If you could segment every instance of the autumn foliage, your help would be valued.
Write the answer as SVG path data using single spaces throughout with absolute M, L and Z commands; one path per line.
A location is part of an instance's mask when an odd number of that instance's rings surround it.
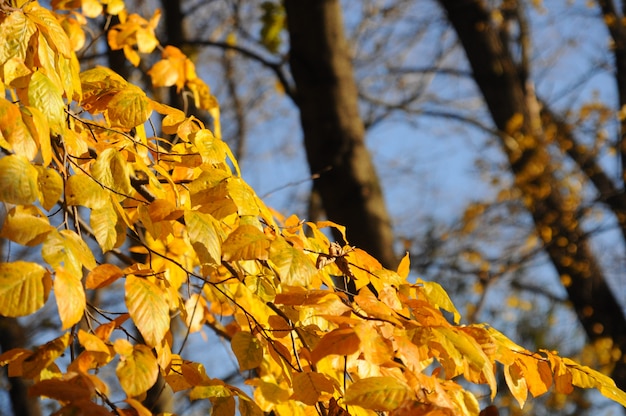
M 397 270 L 387 270 L 363 250 L 348 246 L 349 230 L 331 222 L 311 223 L 292 216 L 284 218 L 270 210 L 241 177 L 237 161 L 221 138 L 218 104 L 188 58 L 176 47 L 160 45 L 155 35 L 159 12 L 148 20 L 126 11 L 121 0 L 53 0 L 51 10 L 34 1 L 0 2 L 0 78 L 5 94 L 0 100 L 0 198 L 7 210 L 0 236 L 13 244 L 30 248 L 29 256 L 0 263 L 0 315 L 17 318 L 39 312 L 53 294 L 63 332 L 56 338 L 33 349 L 4 350 L 0 362 L 10 374 L 34 381 L 29 393 L 57 401 L 62 414 L 85 413 L 98 414 L 152 414 L 141 402 L 160 374 L 175 392 L 186 391 L 190 400 L 209 400 L 214 415 L 258 415 L 271 411 L 277 415 L 367 415 L 383 410 L 393 415 L 475 415 L 497 394 L 496 369 L 501 368 L 506 384 L 520 405 L 550 390 L 567 394 L 577 387 L 598 389 L 603 395 L 626 406 L 626 396 L 610 378 L 548 350 L 528 352 L 488 325 L 466 325 L 440 285 L 409 276 L 409 258 L 405 257 Z M 121 50 L 135 67 L 158 52 L 159 57 L 147 72 L 154 87 L 174 87 L 191 95 L 197 108 L 209 112 L 214 123 L 209 130 L 200 120 L 150 98 L 142 89 L 106 67 L 81 68 L 76 53 L 86 47 L 85 23 L 104 14 L 117 15 L 120 23 L 109 28 L 106 39 L 112 50 Z M 172 319 L 182 319 L 189 334 L 209 328 L 228 341 L 250 388 L 245 390 L 212 377 L 211 371 L 173 351 Z M 90 301 L 94 292 L 123 289 L 124 309 L 106 312 Z M 111 390 L 98 370 L 112 365 L 126 399 L 111 401 Z M 344 234 L 345 246 L 330 241 L 324 230 L 332 227 Z M 338 279 L 353 280 L 357 293 L 347 293 L 334 287 Z M 488 397 L 479 397 L 470 384 L 487 385 Z

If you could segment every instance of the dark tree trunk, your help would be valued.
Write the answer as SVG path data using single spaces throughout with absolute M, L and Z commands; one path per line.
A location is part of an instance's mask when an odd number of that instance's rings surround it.
M 8 377 L 9 385 L 9 392 L 13 414 L 17 416 L 40 416 L 41 412 L 38 400 L 28 396 L 28 385 L 26 381 L 18 377 Z M 24 331 L 15 318 L 0 317 L 0 349 L 3 352 L 16 348 L 23 348 L 25 343 L 25 336 Z
M 387 267 L 395 267 L 397 260 L 393 250 L 393 235 L 391 221 L 385 205 L 380 184 L 369 152 L 364 143 L 364 126 L 359 113 L 357 94 L 349 48 L 344 37 L 341 10 L 339 0 L 319 0 L 313 1 L 285 0 L 290 42 L 290 64 L 296 87 L 296 103 L 299 108 L 307 156 L 311 173 L 321 175 L 314 183 L 314 189 L 319 192 L 326 215 L 331 220 L 347 226 L 350 243 L 367 251 L 378 259 Z
M 495 124 L 501 132 L 501 142 L 508 159 L 516 184 L 534 221 L 537 234 L 542 239 L 549 258 L 565 284 L 569 299 L 590 341 L 610 337 L 615 345 L 626 353 L 626 321 L 621 307 L 608 285 L 602 270 L 590 249 L 588 241 L 578 222 L 573 204 L 567 203 L 561 192 L 562 187 L 554 174 L 542 129 L 540 114 L 533 114 L 534 93 L 522 82 L 507 45 L 503 44 L 490 18 L 490 11 L 484 7 L 484 2 L 477 0 L 439 0 L 456 32 L 470 62 L 475 80 L 483 95 Z M 623 358 L 616 363 L 612 376 L 621 389 L 626 389 L 626 365 Z

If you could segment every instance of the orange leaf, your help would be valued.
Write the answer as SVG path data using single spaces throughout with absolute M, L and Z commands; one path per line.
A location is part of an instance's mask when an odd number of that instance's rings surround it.
M 85 293 L 82 285 L 81 278 L 67 272 L 62 268 L 56 270 L 55 274 L 54 285 L 55 297 L 59 314 L 62 324 L 62 329 L 66 329 L 77 323 L 82 317 L 85 309 L 86 301 Z
M 331 354 L 340 355 L 348 355 L 358 351 L 361 341 L 353 328 L 345 328 L 341 329 L 336 329 L 324 335 L 312 352 L 311 356 L 313 363 L 316 363 L 323 358 Z
M 146 344 L 152 347 L 160 343 L 169 329 L 170 322 L 169 309 L 163 291 L 157 285 L 146 279 L 137 277 L 131 274 L 126 277 L 125 292 L 126 290 L 125 299 L 128 310 L 135 324 L 144 338 Z
M 333 383 L 323 374 L 312 372 L 305 372 L 303 373 L 298 373 L 294 376 L 293 383 L 293 388 L 294 392 L 293 399 L 298 400 L 310 406 L 315 405 L 319 400 L 323 392 L 332 393 L 334 389 Z
M 49 379 L 40 381 L 29 388 L 28 395 L 35 396 L 43 396 L 64 402 L 83 400 L 88 400 L 95 392 L 79 377 L 75 377 L 69 380 L 61 379 Z
M 96 289 L 104 287 L 109 285 L 124 275 L 121 269 L 115 265 L 109 264 L 102 264 L 90 271 L 86 278 L 85 288 L 90 289 Z
M 231 341 L 231 347 L 238 361 L 241 371 L 257 368 L 261 363 L 263 359 L 263 349 L 258 339 L 248 332 L 241 331 L 234 335 Z

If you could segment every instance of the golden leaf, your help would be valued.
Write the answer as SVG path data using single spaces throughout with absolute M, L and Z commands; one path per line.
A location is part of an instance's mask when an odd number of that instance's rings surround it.
M 55 297 L 59 314 L 62 324 L 62 329 L 67 329 L 79 322 L 83 315 L 86 304 L 86 298 L 80 277 L 74 275 L 61 268 L 55 271 L 54 287 Z
M 121 386 L 129 397 L 138 396 L 146 392 L 149 388 L 153 386 L 157 380 L 159 370 L 156 358 L 150 348 L 145 345 L 137 345 L 133 346 L 127 341 L 123 339 L 119 339 L 114 342 L 115 351 L 120 355 L 120 361 L 116 369 L 116 373 L 119 379 Z
M 147 345 L 153 347 L 160 343 L 169 329 L 170 321 L 169 310 L 163 290 L 149 280 L 131 275 L 126 276 L 125 293 L 125 299 L 128 310 L 135 324 L 145 340 Z
M 0 263 L 0 315 L 11 317 L 25 316 L 35 312 L 41 308 L 45 303 L 48 297 L 51 285 L 51 281 L 50 274 L 44 268 L 37 264 L 23 261 Z
M 0 43 L 0 66 L 13 57 L 17 57 L 23 61 L 26 59 L 26 53 L 31 36 L 37 31 L 36 25 L 29 19 L 25 15 L 21 10 L 16 10 L 8 15 L 0 24 L 0 39 L 3 39 Z
M 10 155 L 0 159 L 0 200 L 12 204 L 33 204 L 40 196 L 38 185 L 38 173 L 34 166 L 23 156 Z
M 41 111 L 46 116 L 51 131 L 56 134 L 61 135 L 65 129 L 65 104 L 62 97 L 63 93 L 53 81 L 41 71 L 37 71 L 32 74 L 27 91 L 29 105 L 34 107 Z
M 108 202 L 109 196 L 104 188 L 96 182 L 90 176 L 83 174 L 76 174 L 69 177 L 65 186 L 65 201 L 67 205 L 79 205 L 94 209 L 99 209 L 104 207 Z
M 249 260 L 268 260 L 269 254 L 270 241 L 264 233 L 254 226 L 245 224 L 240 226 L 231 233 L 224 242 L 222 246 L 222 257 L 224 261 Z
M 275 266 L 282 283 L 286 285 L 307 287 L 311 284 L 312 278 L 317 272 L 317 270 L 311 259 L 302 251 L 294 248 L 281 238 L 272 241 L 270 248 L 270 260 Z
M 407 401 L 415 399 L 415 394 L 405 382 L 393 377 L 372 377 L 357 381 L 348 387 L 344 399 L 345 404 L 352 404 L 369 409 L 383 411 L 391 411 L 398 408 Z
M 117 280 L 124 275 L 123 271 L 115 265 L 109 264 L 101 264 L 96 267 L 87 275 L 86 280 L 85 287 L 88 289 L 96 289 L 108 286 L 109 285 Z
M 322 338 L 313 350 L 311 356 L 313 363 L 316 363 L 323 358 L 331 354 L 338 355 L 349 355 L 358 351 L 361 343 L 361 341 L 353 328 L 344 328 L 340 329 L 336 329 L 324 335 Z
M 0 232 L 0 237 L 8 239 L 22 245 L 33 246 L 40 244 L 45 240 L 47 234 L 51 231 L 55 229 L 49 222 L 46 216 L 34 206 L 24 206 L 18 205 L 10 210 L 6 215 L 4 224 Z
M 38 186 L 42 197 L 41 204 L 44 209 L 49 210 L 55 206 L 63 194 L 63 180 L 60 175 L 56 170 L 40 166 L 36 166 L 38 173 Z
M 187 210 L 184 215 L 186 225 L 189 238 L 201 264 L 221 264 L 221 259 L 222 243 L 224 239 L 224 234 L 218 221 L 209 214 L 205 214 L 197 211 Z
M 263 359 L 263 349 L 256 337 L 249 332 L 241 331 L 234 335 L 231 341 L 231 347 L 239 363 L 240 371 L 250 370 L 259 367 Z
M 335 390 L 333 384 L 325 375 L 314 372 L 302 372 L 295 375 L 293 379 L 293 387 L 294 393 L 293 398 L 311 406 L 315 405 L 319 401 L 320 397 L 324 392 L 331 393 Z
M 78 278 L 82 278 L 82 268 L 83 266 L 89 270 L 95 268 L 96 264 L 93 254 L 84 240 L 75 232 L 71 230 L 62 230 L 58 232 L 54 231 L 48 234 L 42 246 L 42 258 L 56 270 L 64 267 L 65 271 L 72 274 Z

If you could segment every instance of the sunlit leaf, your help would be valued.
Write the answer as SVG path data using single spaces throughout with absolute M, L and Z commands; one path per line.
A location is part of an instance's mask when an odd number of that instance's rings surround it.
M 114 342 L 115 351 L 120 355 L 120 361 L 116 369 L 116 373 L 119 379 L 121 386 L 128 396 L 132 397 L 140 395 L 144 393 L 155 384 L 159 371 L 157 361 L 153 353 L 150 348 L 144 345 L 137 345 L 133 346 L 127 341 L 123 339 L 119 339 Z
M 224 239 L 224 234 L 219 222 L 209 214 L 204 214 L 198 211 L 186 210 L 184 216 L 190 240 L 201 263 L 216 264 L 221 264 L 221 257 L 222 243 Z
M 74 274 L 68 273 L 63 269 L 59 269 L 55 271 L 54 286 L 55 297 L 59 314 L 62 324 L 62 329 L 69 328 L 78 322 L 82 318 L 85 308 L 86 302 L 86 298 L 80 277 L 76 277 Z
M 332 354 L 337 355 L 348 355 L 358 351 L 361 341 L 353 328 L 343 328 L 341 329 L 336 329 L 324 335 L 317 345 L 313 350 L 311 354 L 312 361 L 315 363 L 327 356 Z
M 14 146 L 22 146 L 24 145 L 19 143 L 26 143 L 33 140 L 28 136 L 31 136 L 25 124 L 21 122 L 20 111 L 18 106 L 2 97 L 0 97 L 0 147 L 10 151 L 12 151 Z M 29 159 L 28 155 L 19 154 Z
M 263 357 L 263 349 L 256 337 L 249 332 L 241 331 L 234 335 L 231 341 L 231 347 L 237 359 L 241 371 L 250 370 L 256 368 L 261 364 Z
M 50 224 L 47 217 L 34 206 L 20 206 L 18 205 L 10 210 L 5 217 L 5 221 L 0 232 L 0 237 L 8 239 L 22 245 L 33 246 L 37 245 L 43 242 L 48 232 L 55 229 Z
M 32 20 L 28 19 L 22 11 L 18 10 L 9 14 L 0 24 L 0 39 L 3 39 L 0 43 L 0 65 L 5 63 L 8 59 L 14 56 L 24 60 L 26 56 L 26 52 L 30 38 L 37 30 L 36 26 Z
M 328 378 L 322 374 L 314 372 L 303 372 L 301 373 L 297 373 L 293 380 L 293 384 L 294 394 L 293 398 L 311 406 L 318 402 L 323 392 L 332 393 L 334 389 L 333 383 Z
M 96 239 L 103 253 L 111 250 L 123 242 L 124 235 L 119 233 L 117 227 L 118 217 L 113 207 L 110 203 L 98 208 L 92 210 L 89 221 Z
M 406 384 L 394 377 L 372 377 L 357 381 L 348 387 L 344 399 L 345 404 L 354 404 L 369 409 L 375 410 L 390 411 L 399 408 L 404 402 L 415 398 L 415 393 Z
M 91 178 L 90 176 L 82 174 L 76 174 L 69 177 L 66 183 L 65 190 L 65 202 L 69 205 L 80 205 L 88 208 L 95 209 L 103 208 L 108 201 L 109 197 L 105 189 Z
M 283 239 L 277 239 L 272 242 L 270 249 L 270 259 L 275 266 L 282 283 L 293 286 L 301 286 L 306 287 L 310 285 L 312 278 L 318 271 L 313 262 L 303 251 L 295 249 L 291 246 Z
M 72 50 L 69 39 L 66 33 L 63 29 L 58 20 L 50 11 L 40 6 L 36 3 L 30 2 L 24 9 L 27 16 L 29 18 L 35 22 L 39 31 L 44 35 L 49 44 L 54 50 L 56 52 L 67 58 L 71 55 Z
M 89 270 L 93 269 L 96 265 L 93 254 L 84 240 L 75 232 L 71 230 L 62 230 L 49 233 L 42 247 L 42 255 L 45 261 L 49 264 L 56 270 L 62 267 L 68 272 L 79 278 L 82 278 L 82 268 L 83 266 Z
M 40 197 L 38 186 L 38 172 L 35 168 L 27 159 L 22 156 L 11 155 L 0 158 L 0 200 L 12 204 L 32 204 Z
M 602 395 L 626 407 L 626 393 L 618 388 L 616 386 L 614 381 L 609 377 L 601 373 L 586 366 L 581 365 L 568 358 L 563 358 L 563 361 L 571 373 L 572 375 L 572 384 L 579 387 L 586 388 L 595 388 L 599 390 Z
M 125 293 L 125 299 L 128 310 L 135 324 L 139 330 L 147 344 L 152 347 L 160 343 L 168 330 L 170 324 L 169 309 L 163 291 L 155 284 L 146 279 L 131 275 L 126 276 Z
M 55 206 L 63 194 L 63 180 L 60 175 L 56 170 L 50 168 L 46 168 L 42 166 L 36 166 L 38 173 L 38 186 L 42 197 L 41 204 L 44 209 L 49 210 Z
M 222 257 L 224 261 L 249 260 L 267 260 L 269 252 L 270 242 L 266 235 L 256 227 L 251 225 L 241 225 L 230 234 L 224 242 L 222 248 Z
M 46 115 L 51 131 L 56 134 L 62 134 L 64 130 L 65 116 L 65 104 L 62 97 L 63 93 L 53 81 L 40 70 L 32 74 L 28 89 L 28 104 L 36 108 Z
M 192 294 L 189 298 L 185 303 L 185 323 L 189 329 L 190 333 L 197 332 L 201 330 L 206 319 L 204 315 L 207 308 L 206 301 L 204 298 L 197 294 Z
M 505 380 L 513 396 L 517 401 L 520 407 L 523 407 L 526 401 L 528 393 L 528 389 L 527 382 L 521 370 L 517 364 L 513 364 L 509 366 L 505 366 L 504 371 Z
M 131 195 L 133 191 L 130 181 L 131 172 L 127 162 L 117 150 L 113 148 L 108 148 L 99 154 L 97 159 L 91 168 L 91 172 L 95 181 L 104 187 L 122 195 Z
M 41 308 L 45 303 L 48 297 L 51 286 L 51 281 L 50 274 L 44 268 L 37 264 L 23 261 L 17 261 L 9 263 L 0 263 L 0 315 L 12 317 L 24 316 L 35 312 Z
M 457 325 L 461 318 L 460 314 L 452 302 L 447 293 L 439 284 L 435 282 L 425 281 L 418 279 L 417 283 L 423 286 L 425 294 L 430 302 L 440 308 L 453 314 L 454 321 Z
M 52 364 L 57 358 L 64 354 L 69 344 L 71 338 L 69 332 L 65 332 L 63 335 L 40 346 L 35 350 L 33 354 L 29 356 L 27 360 L 22 363 L 22 376 L 28 378 L 40 377 L 42 371 Z
M 117 280 L 124 275 L 123 271 L 115 265 L 111 264 L 101 264 L 96 267 L 87 275 L 86 280 L 85 287 L 88 289 L 96 289 L 107 286 Z
M 78 339 L 80 344 L 86 351 L 101 352 L 108 354 L 110 353 L 109 348 L 105 342 L 95 335 L 89 333 L 79 328 L 78 333 Z
M 108 104 L 108 117 L 112 127 L 132 128 L 142 124 L 147 121 L 151 114 L 152 108 L 148 99 L 144 92 L 139 88 L 133 85 L 128 85 L 125 89 L 120 91 L 112 97 Z

